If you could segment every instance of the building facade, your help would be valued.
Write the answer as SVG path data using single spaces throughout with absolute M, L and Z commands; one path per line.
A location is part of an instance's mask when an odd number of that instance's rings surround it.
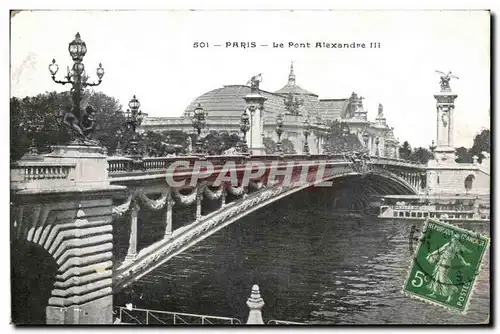
M 295 149 L 298 154 L 302 154 L 305 140 L 306 119 L 309 124 L 310 134 L 307 139 L 310 153 L 315 154 L 324 153 L 324 146 L 327 136 L 328 122 L 337 121 L 346 123 L 350 132 L 356 134 L 369 154 L 395 158 L 399 157 L 398 142 L 394 136 L 393 129 L 387 125 L 383 112 L 383 106 L 379 105 L 378 114 L 375 121 L 369 121 L 360 96 L 354 93 L 349 98 L 333 99 L 320 99 L 318 95 L 300 87 L 297 83 L 292 63 L 286 85 L 275 92 L 271 92 L 259 89 L 259 93 L 265 98 L 263 114 L 263 123 L 261 136 L 270 138 L 275 141 L 279 141 L 276 132 L 276 119 L 280 113 L 283 118 L 283 130 L 282 139 L 287 138 L 294 144 Z M 244 98 L 252 91 L 248 85 L 227 85 L 208 92 L 196 98 L 187 107 L 181 117 L 146 117 L 141 126 L 142 131 L 161 131 L 177 130 L 192 133 L 193 129 L 191 118 L 196 107 L 199 103 L 207 114 L 206 124 L 204 132 L 214 131 L 240 134 L 241 115 L 247 106 Z

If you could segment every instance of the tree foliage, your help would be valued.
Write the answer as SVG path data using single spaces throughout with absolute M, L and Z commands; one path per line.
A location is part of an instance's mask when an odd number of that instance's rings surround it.
M 460 147 L 455 150 L 456 158 L 456 163 L 473 163 L 473 156 L 477 156 L 480 163 L 484 157 L 481 152 L 490 153 L 490 142 L 491 138 L 489 129 L 483 129 L 480 133 L 475 136 L 472 147 L 468 149 L 465 147 Z M 402 146 L 399 147 L 399 154 L 401 159 L 409 160 L 419 162 L 425 164 L 431 159 L 432 159 L 434 154 L 426 148 L 420 147 L 412 149 L 408 141 L 405 141 Z
M 293 142 L 286 138 L 285 138 L 281 140 L 281 145 L 282 149 L 285 154 L 295 154 L 297 153 L 294 146 Z
M 408 141 L 405 141 L 402 146 L 399 147 L 399 158 L 405 160 L 410 160 L 412 151 L 412 149 Z
M 278 153 L 277 148 L 277 144 L 274 140 L 269 137 L 264 137 L 263 139 L 263 143 L 266 155 L 267 154 L 274 154 Z M 296 154 L 296 151 L 293 142 L 286 138 L 285 138 L 281 140 L 281 146 L 284 154 Z
M 327 131 L 326 138 L 327 138 L 323 148 L 326 152 L 333 153 L 337 153 L 355 151 L 364 151 L 364 148 L 357 135 L 350 132 L 349 126 L 345 123 L 343 123 L 338 121 L 328 122 L 329 127 Z
M 457 148 L 455 152 L 457 157 L 455 161 L 459 163 L 471 163 L 475 160 L 473 158 L 475 155 L 478 159 L 478 162 L 481 162 L 484 157 L 482 152 L 490 153 L 491 148 L 490 147 L 491 134 L 489 129 L 484 129 L 474 137 L 473 143 L 472 147 L 468 149 L 462 146 L 462 147 Z
M 469 151 L 470 150 L 466 148 L 462 146 L 462 147 L 457 148 L 455 151 L 456 157 L 455 161 L 458 163 L 472 163 L 473 161 L 472 156 Z
M 411 161 L 418 162 L 422 164 L 427 164 L 429 160 L 433 159 L 433 154 L 429 149 L 422 147 L 417 147 L 419 148 L 414 148 L 411 153 L 409 159 Z
M 50 151 L 50 146 L 68 144 L 70 137 L 67 127 L 61 122 L 64 113 L 72 103 L 69 92 L 58 93 L 54 92 L 49 92 L 32 97 L 26 97 L 21 99 L 14 97 L 10 99 L 11 133 L 11 161 L 17 160 L 28 151 L 33 138 L 37 148 L 41 153 Z M 97 110 L 95 138 L 109 149 L 114 150 L 119 132 L 125 121 L 122 111 L 122 107 L 117 100 L 100 92 L 86 91 L 83 95 L 81 107 L 85 108 L 88 104 Z
M 485 152 L 490 153 L 491 148 L 490 143 L 491 138 L 491 134 L 489 129 L 483 129 L 480 133 L 475 136 L 472 147 L 470 148 L 469 153 L 472 156 L 477 156 L 479 161 L 480 163 L 484 157 L 481 152 Z

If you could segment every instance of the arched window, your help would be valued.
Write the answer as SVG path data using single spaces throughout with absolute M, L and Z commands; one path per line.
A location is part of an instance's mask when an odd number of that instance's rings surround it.
M 473 186 L 473 182 L 475 178 L 475 176 L 471 174 L 467 176 L 464 181 L 464 185 L 466 192 L 466 193 L 471 190 Z

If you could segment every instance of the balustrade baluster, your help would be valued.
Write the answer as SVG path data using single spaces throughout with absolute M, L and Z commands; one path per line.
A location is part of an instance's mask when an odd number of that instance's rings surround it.
M 165 237 L 170 237 L 172 233 L 172 213 L 173 207 L 175 203 L 174 199 L 172 198 L 170 193 L 167 199 L 167 209 L 165 213 L 166 228 L 165 229 Z
M 197 194 L 196 201 L 196 221 L 198 221 L 200 220 L 202 215 L 201 214 L 201 205 L 203 197 L 202 193 L 201 192 Z M 200 188 L 197 190 L 200 191 Z
M 134 201 L 135 202 L 131 204 L 132 206 L 131 215 L 130 213 L 131 226 L 129 242 L 129 247 L 127 253 L 126 260 L 133 260 L 136 258 L 137 254 L 137 227 L 138 213 L 140 209 L 139 205 Z
M 221 199 L 221 208 L 224 208 L 226 205 L 226 190 L 223 186 L 222 188 Z

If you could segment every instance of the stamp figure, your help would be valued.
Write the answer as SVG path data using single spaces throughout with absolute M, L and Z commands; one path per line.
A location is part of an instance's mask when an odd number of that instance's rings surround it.
M 449 309 L 465 313 L 473 293 L 475 282 L 480 270 L 481 264 L 489 243 L 489 238 L 435 219 L 428 219 L 425 223 L 425 227 L 414 255 L 409 273 L 403 287 L 403 293 L 412 297 L 434 304 L 440 305 Z

